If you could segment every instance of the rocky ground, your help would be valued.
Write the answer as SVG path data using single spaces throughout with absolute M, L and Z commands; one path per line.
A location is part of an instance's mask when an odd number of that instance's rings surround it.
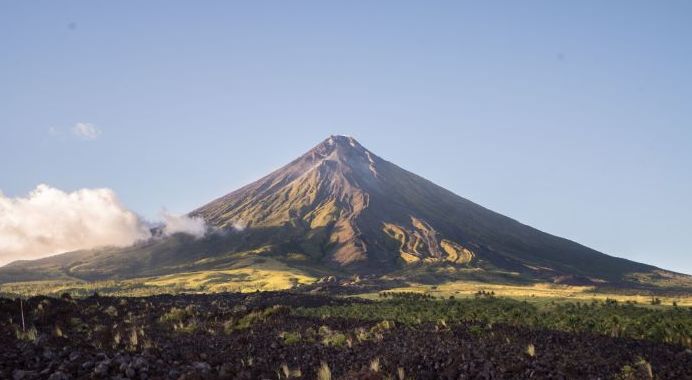
M 26 301 L 0 299 L 0 379 L 69 379 L 73 378 L 114 379 L 279 379 L 287 378 L 384 379 L 515 379 L 519 378 L 594 379 L 627 378 L 692 379 L 692 351 L 681 346 L 646 341 L 516 327 L 501 324 L 487 325 L 470 322 L 443 322 L 406 325 L 383 321 L 303 317 L 291 312 L 295 307 L 314 307 L 367 301 L 324 296 L 277 292 L 271 293 L 163 296 L 140 298 L 91 297 L 84 299 L 34 297 Z

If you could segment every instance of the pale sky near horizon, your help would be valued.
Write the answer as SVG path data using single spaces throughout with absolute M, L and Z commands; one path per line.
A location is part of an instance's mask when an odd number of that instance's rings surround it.
M 297 157 L 332 133 L 350 135 L 374 153 L 477 203 L 549 233 L 569 238 L 605 253 L 692 274 L 692 247 L 692 1 L 623 1 L 331 2 L 181 2 L 5 1 L 0 3 L 0 189 L 6 198 L 24 198 L 40 183 L 69 192 L 85 188 L 111 188 L 126 207 L 152 220 L 164 208 L 181 214 L 254 180 Z

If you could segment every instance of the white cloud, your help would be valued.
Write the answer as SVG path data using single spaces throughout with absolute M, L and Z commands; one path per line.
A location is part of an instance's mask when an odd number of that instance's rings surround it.
M 83 189 L 68 193 L 52 187 L 41 184 L 26 197 L 9 198 L 0 192 L 0 266 L 16 260 L 32 260 L 64 252 L 108 246 L 128 246 L 138 241 L 151 238 L 151 224 L 123 206 L 113 191 L 105 188 L 97 189 Z M 176 216 L 164 213 L 163 234 L 168 235 L 179 232 L 191 234 L 197 237 L 202 237 L 207 229 L 202 219 L 183 216 Z
M 101 134 L 101 130 L 94 125 L 90 123 L 83 122 L 79 122 L 73 126 L 71 130 L 73 134 L 80 138 L 87 140 L 93 140 L 97 138 Z
M 164 224 L 163 231 L 164 235 L 171 235 L 177 233 L 186 233 L 199 238 L 204 236 L 207 230 L 206 225 L 203 219 L 199 217 L 189 217 L 186 215 L 176 215 L 163 211 L 161 214 Z
M 246 223 L 245 223 L 241 220 L 237 220 L 232 223 L 232 228 L 233 228 L 238 231 L 243 231 L 246 227 Z
M 148 238 L 150 234 L 148 227 L 137 215 L 127 209 L 121 204 L 112 190 L 106 189 L 84 189 L 69 193 L 44 185 L 40 185 L 25 198 L 8 198 L 0 193 L 0 265 L 19 259 L 35 259 L 66 251 L 92 248 L 102 246 L 128 246 L 139 240 Z

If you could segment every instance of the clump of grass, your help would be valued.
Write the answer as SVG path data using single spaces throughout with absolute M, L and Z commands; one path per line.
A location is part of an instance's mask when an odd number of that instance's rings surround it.
M 383 320 L 375 325 L 372 329 L 372 331 L 380 331 L 389 330 L 395 327 L 395 322 L 390 320 Z
M 331 372 L 329 367 L 327 363 L 323 361 L 322 361 L 320 366 L 317 371 L 317 379 L 320 380 L 331 380 Z
M 324 337 L 322 341 L 325 345 L 341 347 L 347 344 L 347 336 L 341 333 L 334 333 L 334 334 L 327 336 Z
M 355 329 L 355 336 L 358 342 L 363 342 L 368 340 L 371 339 L 370 334 L 364 328 L 360 327 L 359 327 Z
M 397 376 L 399 380 L 405 380 L 405 371 L 403 367 L 398 367 L 397 370 Z
M 172 307 L 169 311 L 161 315 L 159 319 L 160 323 L 168 324 L 175 332 L 189 333 L 193 333 L 201 328 L 201 327 L 197 318 L 197 313 L 195 309 L 191 304 L 185 308 Z
M 118 312 L 116 308 L 113 306 L 111 305 L 105 309 L 104 312 L 105 313 L 111 317 L 114 318 L 118 316 Z
M 17 339 L 30 342 L 34 342 L 36 341 L 38 337 L 38 333 L 36 328 L 32 326 L 30 328 L 23 331 L 19 329 L 16 329 L 15 331 Z
M 308 327 L 303 331 L 302 338 L 308 342 L 311 343 L 317 342 L 316 341 L 318 337 L 318 332 L 313 328 L 312 327 Z
M 280 335 L 283 339 L 285 344 L 289 345 L 294 344 L 296 344 L 300 342 L 302 338 L 301 333 L 297 331 L 295 332 L 284 332 Z
M 379 373 L 380 371 L 380 359 L 381 358 L 377 357 L 373 359 L 370 364 L 370 369 L 372 372 Z
M 277 305 L 260 311 L 252 311 L 236 321 L 237 320 L 233 320 L 227 321 L 224 325 L 224 331 L 228 334 L 236 330 L 241 330 L 249 328 L 254 325 L 254 324 L 265 320 L 274 314 L 275 314 L 288 309 L 284 306 Z
M 477 325 L 473 325 L 468 328 L 469 333 L 473 335 L 478 336 L 482 335 L 483 333 L 484 332 L 482 327 Z
M 319 328 L 319 334 L 322 338 L 322 342 L 324 345 L 340 347 L 346 345 L 348 340 L 347 336 L 341 332 L 332 330 L 328 326 L 324 325 Z
M 173 307 L 167 312 L 162 315 L 159 319 L 162 322 L 181 322 L 193 316 L 194 312 L 194 308 L 189 306 L 184 309 Z
M 195 318 L 193 318 L 189 320 L 188 319 L 187 323 L 182 323 L 182 322 L 176 326 L 174 326 L 175 331 L 181 332 L 184 333 L 193 333 L 201 329 L 201 327 L 199 321 Z
M 132 328 L 129 334 L 129 338 L 128 342 L 127 349 L 131 351 L 136 351 L 139 347 L 140 342 L 141 338 L 144 338 L 144 330 L 141 328 Z
M 301 368 L 295 369 L 290 369 L 286 363 L 281 364 L 281 371 L 284 376 L 286 379 L 302 377 L 302 373 L 300 369 Z
M 113 334 L 113 346 L 114 348 L 120 345 L 122 338 L 120 332 L 116 330 Z
M 531 343 L 530 342 L 527 346 L 525 351 L 527 355 L 531 357 L 535 357 L 536 353 L 535 350 L 535 346 Z
M 615 377 L 616 380 L 646 380 L 653 379 L 653 373 L 651 365 L 645 359 L 641 358 L 632 365 L 627 365 L 623 366 L 619 373 Z
M 246 329 L 253 325 L 256 322 L 262 320 L 262 312 L 251 312 L 238 320 L 233 327 L 236 330 L 241 330 Z

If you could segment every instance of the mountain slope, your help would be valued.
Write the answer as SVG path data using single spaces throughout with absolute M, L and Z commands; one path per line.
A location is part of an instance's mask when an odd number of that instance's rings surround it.
M 292 225 L 303 238 L 300 244 L 304 250 L 327 265 L 351 267 L 355 271 L 387 272 L 408 263 L 425 262 L 445 262 L 523 272 L 552 272 L 556 275 L 568 274 L 615 280 L 627 273 L 653 270 L 650 266 L 608 256 L 567 240 L 546 234 L 486 209 L 452 193 L 371 153 L 352 138 L 341 136 L 332 136 L 292 163 L 249 185 L 216 200 L 196 210 L 191 214 L 204 217 L 210 224 L 221 227 L 243 224 L 250 228 Z
M 674 274 L 651 266 L 609 256 L 568 240 L 547 234 L 482 207 L 397 166 L 370 152 L 351 137 L 332 136 L 294 161 L 259 180 L 194 210 L 190 215 L 202 217 L 216 231 L 201 240 L 180 236 L 150 241 L 125 249 L 109 249 L 71 253 L 32 262 L 17 262 L 0 269 L 0 281 L 55 277 L 60 278 L 99 279 L 156 276 L 200 270 L 256 265 L 257 260 L 272 260 L 314 275 L 333 274 L 389 274 L 403 277 L 430 268 L 446 268 L 452 271 L 472 270 L 487 273 L 510 273 L 521 278 L 535 280 L 618 284 L 631 281 L 634 273 L 666 277 Z

